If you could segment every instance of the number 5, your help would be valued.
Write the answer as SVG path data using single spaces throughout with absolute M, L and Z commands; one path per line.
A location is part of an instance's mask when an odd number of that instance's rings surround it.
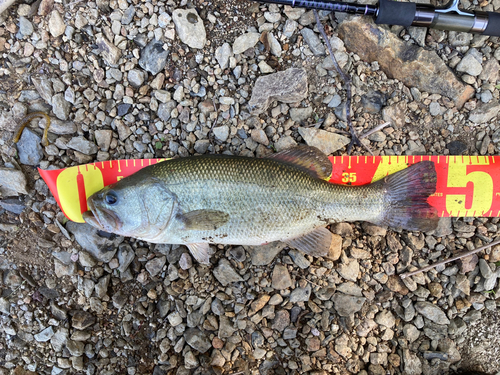
M 465 205 L 466 194 L 448 194 L 446 197 L 446 207 L 447 211 L 456 215 L 460 212 L 464 216 L 469 216 L 482 215 L 489 211 L 491 207 L 493 199 L 493 181 L 491 177 L 488 173 L 480 171 L 475 171 L 467 173 L 467 167 L 474 165 L 489 165 L 487 158 L 480 158 L 483 160 L 474 161 L 470 160 L 460 160 L 457 158 L 456 162 L 450 162 L 448 169 L 448 174 L 447 187 L 465 188 L 469 182 L 473 184 L 472 202 L 468 210 Z M 467 198 L 470 202 L 471 197 Z

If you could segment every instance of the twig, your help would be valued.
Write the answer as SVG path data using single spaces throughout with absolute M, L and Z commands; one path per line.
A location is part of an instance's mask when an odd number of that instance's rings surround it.
M 321 22 L 319 18 L 318 12 L 314 9 L 314 13 L 318 29 L 326 43 L 330 56 L 337 71 L 341 77 L 344 82 L 345 86 L 346 94 L 346 119 L 350 130 L 351 136 L 351 141 L 347 149 L 348 154 L 350 154 L 353 146 L 355 145 L 359 145 L 363 147 L 372 155 L 374 155 L 370 148 L 361 142 L 352 124 L 350 109 L 351 107 L 351 99 L 352 95 L 351 88 L 351 80 L 349 76 L 343 72 L 338 63 L 333 53 L 332 47 L 327 35 Z
M 390 122 L 386 122 L 384 123 L 379 125 L 363 134 L 359 136 L 359 139 L 362 139 L 369 136 L 370 135 L 376 132 L 381 130 L 387 126 L 390 125 Z
M 448 263 L 457 260 L 477 253 L 490 247 L 500 244 L 500 239 L 483 246 L 470 251 L 464 252 L 456 256 L 433 264 L 414 271 L 402 274 L 400 277 L 402 279 L 409 277 L 422 272 L 425 272 L 431 269 Z

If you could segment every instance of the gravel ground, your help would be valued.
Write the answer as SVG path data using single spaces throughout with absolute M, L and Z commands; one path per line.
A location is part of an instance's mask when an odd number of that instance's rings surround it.
M 183 157 L 199 153 L 224 153 L 261 157 L 305 142 L 333 155 L 346 154 L 345 92 L 309 11 L 242 1 L 206 2 L 99 0 L 95 2 L 42 0 L 14 5 L 0 17 L 0 194 L 0 326 L 0 374 L 331 374 L 447 374 L 462 369 L 499 373 L 500 245 L 463 261 L 402 280 L 397 275 L 492 241 L 497 234 L 499 218 L 442 219 L 438 230 L 427 233 L 396 231 L 365 223 L 338 223 L 329 229 L 338 236 L 339 256 L 337 260 L 308 257 L 277 242 L 262 247 L 218 246 L 209 267 L 194 262 L 185 246 L 151 244 L 98 232 L 85 225 L 67 222 L 35 167 L 54 169 L 96 161 L 128 158 Z M 499 70 L 500 38 L 418 28 L 376 27 L 365 18 L 319 13 L 340 64 L 353 80 L 353 124 L 361 134 L 386 121 L 391 125 L 363 139 L 376 155 L 497 155 L 500 138 Z M 44 120 L 33 120 L 16 145 L 11 141 L 21 118 L 34 111 L 46 112 L 52 119 L 47 146 L 40 144 Z M 477 10 L 500 11 L 500 0 L 478 3 Z M 368 151 L 358 146 L 352 154 L 365 155 Z

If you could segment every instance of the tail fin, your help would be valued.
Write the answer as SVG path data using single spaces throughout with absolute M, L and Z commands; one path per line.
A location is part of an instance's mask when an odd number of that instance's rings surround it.
M 385 202 L 386 200 L 385 209 L 381 223 L 390 226 L 409 230 L 422 231 L 428 231 L 436 229 L 438 222 L 437 210 L 427 203 L 427 198 L 435 192 L 437 178 L 434 163 L 430 161 L 423 161 L 387 177 L 383 181 L 384 190 L 386 191 Z

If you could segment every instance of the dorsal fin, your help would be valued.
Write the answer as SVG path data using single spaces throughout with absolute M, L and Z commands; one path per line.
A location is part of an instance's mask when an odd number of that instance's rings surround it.
M 315 147 L 309 146 L 297 146 L 269 156 L 267 158 L 278 160 L 285 163 L 293 165 L 317 178 L 323 179 L 327 179 L 331 176 L 332 170 L 332 164 L 325 154 Z

